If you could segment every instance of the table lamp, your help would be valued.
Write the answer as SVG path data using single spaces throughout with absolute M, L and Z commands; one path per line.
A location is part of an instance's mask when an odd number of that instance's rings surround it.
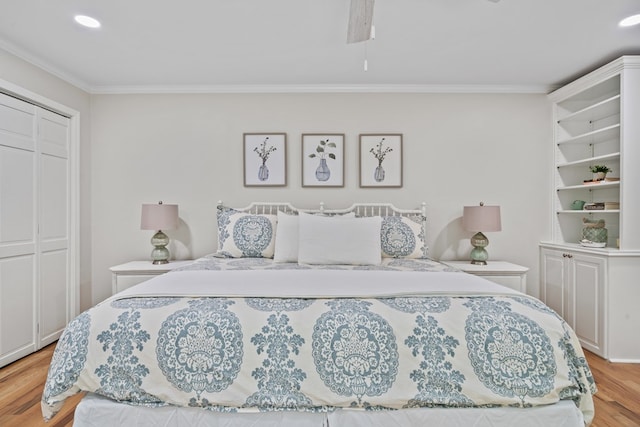
M 152 264 L 167 264 L 170 255 L 169 251 L 166 247 L 170 241 L 169 237 L 161 231 L 178 228 L 178 205 L 174 204 L 165 204 L 161 201 L 157 204 L 142 204 L 141 229 L 146 230 L 157 230 L 151 239 L 151 243 L 154 247 L 151 253 Z
M 482 201 L 479 206 L 465 206 L 463 212 L 462 224 L 464 229 L 468 231 L 477 232 L 471 237 L 470 241 L 473 248 L 471 252 L 471 264 L 483 265 L 487 265 L 488 254 L 485 248 L 489 243 L 488 239 L 482 232 L 501 231 L 501 219 L 499 206 L 485 206 Z

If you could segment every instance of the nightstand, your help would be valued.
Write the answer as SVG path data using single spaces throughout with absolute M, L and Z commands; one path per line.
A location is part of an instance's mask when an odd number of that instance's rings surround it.
M 503 285 L 521 292 L 526 293 L 526 275 L 529 269 L 519 265 L 503 261 L 487 261 L 487 265 L 479 265 L 471 264 L 470 261 L 441 261 L 444 263 L 468 273 L 483 277 L 493 282 Z
M 111 267 L 110 270 L 112 273 L 112 293 L 115 294 L 137 284 L 177 268 L 190 264 L 194 260 L 177 260 L 164 264 L 155 265 L 150 261 L 134 261 Z

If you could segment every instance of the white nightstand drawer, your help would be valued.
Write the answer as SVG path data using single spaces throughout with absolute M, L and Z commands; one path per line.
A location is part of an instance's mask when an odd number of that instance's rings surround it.
M 512 276 L 506 276 L 484 275 L 477 275 L 495 283 L 508 287 L 515 290 L 523 292 L 524 290 L 520 288 L 523 286 L 522 280 L 524 280 L 519 276 L 516 277 Z
M 116 292 L 119 292 L 130 287 L 142 282 L 150 279 L 157 276 L 155 275 L 144 274 L 146 275 L 131 275 L 121 276 L 117 277 L 117 288 Z
M 526 293 L 526 275 L 529 269 L 519 265 L 503 261 L 488 261 L 486 265 L 479 265 L 471 264 L 470 261 L 441 261 L 444 263 L 468 273 L 482 277 L 493 282 L 521 292 Z
M 157 276 L 177 268 L 190 264 L 194 260 L 179 260 L 177 261 L 171 261 L 166 264 L 155 265 L 148 261 L 134 261 L 111 267 L 110 270 L 112 273 L 112 293 L 114 294 Z

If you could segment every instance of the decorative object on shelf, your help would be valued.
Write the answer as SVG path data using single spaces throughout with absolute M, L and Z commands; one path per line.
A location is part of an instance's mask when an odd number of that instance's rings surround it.
M 302 134 L 302 187 L 344 187 L 344 134 Z
M 286 186 L 286 133 L 246 133 L 243 135 L 244 143 L 243 157 L 244 171 L 244 186 Z
M 481 201 L 479 206 L 464 206 L 463 213 L 462 223 L 464 230 L 475 232 L 477 233 L 471 237 L 470 241 L 473 248 L 470 255 L 471 260 L 471 264 L 487 265 L 488 254 L 485 248 L 490 242 L 483 232 L 501 231 L 501 223 L 500 206 L 486 206 Z
M 604 165 L 592 165 L 594 166 L 590 166 L 590 170 L 595 176 L 594 181 L 603 181 L 605 178 L 607 173 L 611 172 L 612 171 L 608 166 Z
M 402 134 L 360 134 L 360 187 L 402 187 Z
M 608 232 L 605 226 L 605 219 L 592 220 L 588 218 L 583 218 L 582 240 L 578 243 L 583 246 L 588 247 L 605 247 L 608 239 Z
M 571 205 L 571 209 L 574 210 L 582 210 L 585 205 L 586 202 L 581 200 L 574 200 Z
M 157 231 L 151 239 L 151 242 L 154 247 L 151 253 L 152 264 L 167 264 L 170 255 L 169 251 L 166 247 L 170 241 L 169 237 L 161 230 L 177 229 L 178 225 L 178 205 L 174 204 L 165 204 L 161 201 L 157 204 L 142 204 L 141 229 L 146 230 L 155 230 Z

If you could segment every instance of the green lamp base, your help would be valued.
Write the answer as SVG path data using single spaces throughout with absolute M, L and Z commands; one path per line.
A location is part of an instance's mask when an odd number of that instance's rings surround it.
M 170 256 L 170 252 L 166 247 L 170 241 L 168 236 L 160 230 L 151 238 L 151 242 L 154 247 L 151 253 L 152 264 L 158 265 L 159 264 L 167 264 Z
M 471 264 L 478 265 L 487 265 L 488 253 L 485 248 L 489 242 L 487 237 L 482 233 L 478 231 L 470 240 L 473 247 L 470 256 L 471 260 Z

